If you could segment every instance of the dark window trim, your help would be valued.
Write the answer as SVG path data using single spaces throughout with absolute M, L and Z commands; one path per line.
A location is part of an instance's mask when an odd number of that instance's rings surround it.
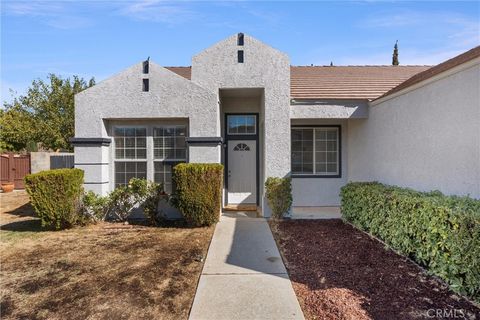
M 77 138 L 75 137 L 70 139 L 70 143 L 74 146 L 99 146 L 97 145 L 104 146 L 109 146 L 112 140 L 113 139 L 107 138 Z
M 339 169 L 338 174 L 332 175 L 307 174 L 300 174 L 292 172 L 291 177 L 294 178 L 342 178 L 342 125 L 338 125 L 334 124 L 335 125 L 291 125 L 291 129 L 298 128 L 323 128 L 321 127 L 330 128 L 338 128 L 338 144 L 339 148 L 338 149 Z M 290 140 L 290 144 L 292 143 Z
M 255 133 L 236 134 L 229 133 L 228 130 L 228 117 L 233 116 L 237 116 L 235 115 L 242 116 L 252 116 L 252 115 L 256 116 L 256 114 L 249 114 L 243 113 L 241 114 L 231 113 L 227 115 L 225 124 L 227 128 L 226 135 L 233 137 L 241 137 L 254 136 L 258 134 L 258 117 L 255 117 Z
M 255 140 L 256 142 L 256 200 L 256 205 L 259 206 L 259 196 L 260 188 L 259 165 L 260 161 L 259 156 L 259 125 L 258 127 L 259 119 L 259 113 L 225 113 L 224 118 L 224 127 L 225 141 L 225 145 L 223 149 L 224 155 L 224 185 L 225 193 L 224 202 L 224 206 L 228 205 L 228 140 Z M 248 135 L 228 135 L 228 129 L 227 120 L 229 115 L 254 115 L 256 118 L 256 133 Z

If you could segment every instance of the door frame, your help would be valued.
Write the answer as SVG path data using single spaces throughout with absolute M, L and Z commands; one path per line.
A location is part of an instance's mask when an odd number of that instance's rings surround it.
M 224 206 L 228 206 L 228 144 L 229 140 L 255 140 L 256 142 L 256 201 L 256 205 L 259 206 L 259 181 L 260 183 L 259 174 L 259 132 L 260 128 L 259 123 L 259 113 L 225 113 L 224 118 L 224 135 L 225 139 L 224 143 L 224 187 L 225 193 L 224 202 Z M 251 115 L 255 116 L 256 133 L 248 135 L 228 135 L 228 116 L 232 115 Z

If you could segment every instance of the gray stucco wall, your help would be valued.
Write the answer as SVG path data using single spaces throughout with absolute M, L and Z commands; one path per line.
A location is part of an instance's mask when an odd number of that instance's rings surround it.
M 437 189 L 447 194 L 468 195 L 480 199 L 480 100 L 479 96 L 480 58 L 467 66 L 463 65 L 442 74 L 415 89 L 371 107 L 368 120 L 353 120 L 349 122 L 348 146 L 349 180 L 358 181 L 368 181 L 375 180 L 389 184 L 403 186 L 425 191 Z
M 368 101 L 357 101 L 335 100 L 326 100 L 324 101 L 313 101 L 295 102 L 290 107 L 290 117 L 293 119 L 329 119 L 360 118 L 368 118 Z
M 243 46 L 237 46 L 237 36 L 234 35 L 208 48 L 192 58 L 192 81 L 217 94 L 221 88 L 264 88 L 264 107 L 261 112 L 261 117 L 263 118 L 264 146 L 261 156 L 264 163 L 264 175 L 260 184 L 263 185 L 264 179 L 270 176 L 284 177 L 290 175 L 290 121 L 289 106 L 290 84 L 290 62 L 288 56 L 245 34 Z M 244 63 L 237 63 L 237 50 L 244 50 Z M 264 215 L 268 216 L 269 212 L 262 194 L 262 204 Z
M 108 123 L 113 120 L 127 120 L 132 121 L 161 119 L 188 119 L 188 128 L 190 137 L 216 137 L 220 136 L 219 127 L 219 109 L 217 95 L 182 77 L 150 61 L 149 74 L 142 74 L 142 63 L 136 64 L 122 72 L 80 93 L 75 96 L 75 137 L 80 138 L 109 138 L 109 130 Z M 85 170 L 85 188 L 103 194 L 113 189 L 113 175 L 108 167 L 112 162 L 112 154 L 110 147 L 102 146 L 75 147 L 75 155 L 76 167 Z M 200 150 L 196 145 L 189 153 L 189 162 L 220 162 L 220 146 Z M 150 88 L 149 92 L 142 92 L 142 82 L 143 78 L 149 78 Z

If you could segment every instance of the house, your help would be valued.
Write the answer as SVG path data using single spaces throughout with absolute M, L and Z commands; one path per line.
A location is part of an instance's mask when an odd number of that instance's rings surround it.
M 479 92 L 480 46 L 435 67 L 417 66 L 291 66 L 288 56 L 252 37 L 239 33 L 218 43 L 193 56 L 191 67 L 163 67 L 151 61 L 140 62 L 84 91 L 75 96 L 75 167 L 85 170 L 85 188 L 104 195 L 133 177 L 141 177 L 163 183 L 167 192 L 172 192 L 172 168 L 179 162 L 221 163 L 225 165 L 224 207 L 255 207 L 263 216 L 270 216 L 263 190 L 266 177 L 292 177 L 293 207 L 335 207 L 340 204 L 339 191 L 348 181 L 373 180 L 423 190 L 439 189 L 445 193 L 480 197 L 480 109 Z

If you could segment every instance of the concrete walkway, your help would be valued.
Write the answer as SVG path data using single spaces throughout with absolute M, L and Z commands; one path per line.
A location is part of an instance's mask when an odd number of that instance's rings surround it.
M 286 270 L 266 220 L 262 218 L 252 218 L 239 214 L 224 215 L 216 227 L 200 279 L 190 315 L 190 319 L 243 319 L 304 319 L 302 312 L 292 287 Z

